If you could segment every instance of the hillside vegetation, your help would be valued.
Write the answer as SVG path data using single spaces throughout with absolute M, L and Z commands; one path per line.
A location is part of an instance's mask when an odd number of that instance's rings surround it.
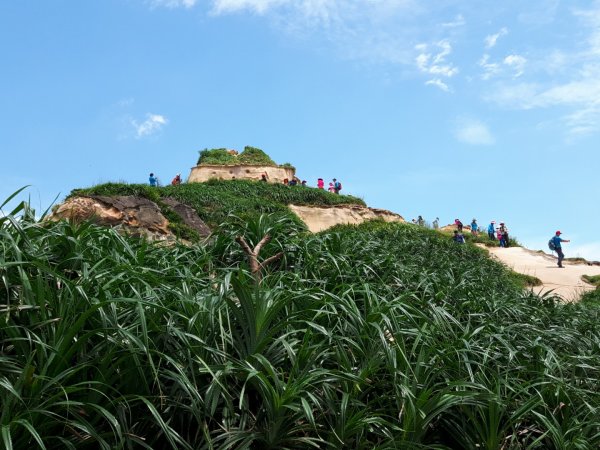
M 162 197 L 172 197 L 194 208 L 205 222 L 213 229 L 225 221 L 231 212 L 244 219 L 254 219 L 264 213 L 273 213 L 280 217 L 286 217 L 296 222 L 298 226 L 303 226 L 297 216 L 288 209 L 288 204 L 320 206 L 351 204 L 365 205 L 364 200 L 351 196 L 333 194 L 323 190 L 307 187 L 265 183 L 251 180 L 211 180 L 204 183 L 192 183 L 175 186 L 155 187 L 139 184 L 107 183 L 84 189 L 74 189 L 69 196 L 90 195 L 102 195 L 106 196 L 129 195 L 142 196 L 158 203 L 164 211 L 166 206 L 159 204 Z
M 277 166 L 277 164 L 262 150 L 256 147 L 246 146 L 240 154 L 230 153 L 230 151 L 224 148 L 206 149 L 200 151 L 199 158 L 197 164 L 230 165 L 252 165 Z
M 460 246 L 432 231 L 405 224 L 366 223 L 359 226 L 341 226 L 315 236 L 303 233 L 285 216 L 261 215 L 245 220 L 230 218 L 209 243 L 192 247 L 152 245 L 91 224 L 39 223 L 25 204 L 0 221 L 2 250 L 0 264 L 0 434 L 4 448 L 291 449 L 315 448 L 394 449 L 592 449 L 600 447 L 600 314 L 593 304 L 564 304 L 549 296 L 541 298 L 525 291 L 507 270 L 470 244 Z M 252 248 L 267 235 L 272 236 L 259 253 L 261 261 L 282 252 L 284 256 L 262 270 L 262 282 L 249 274 L 247 258 L 235 239 L 241 235 Z M 208 191 L 194 202 L 216 205 Z M 166 187 L 152 192 L 156 195 L 185 193 Z M 217 190 L 223 185 L 213 182 L 207 188 Z

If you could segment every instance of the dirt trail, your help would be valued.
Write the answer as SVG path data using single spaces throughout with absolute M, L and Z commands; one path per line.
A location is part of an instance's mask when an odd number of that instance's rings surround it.
M 534 276 L 540 279 L 544 285 L 532 288 L 537 293 L 542 293 L 552 290 L 567 301 L 577 301 L 585 291 L 594 290 L 593 286 L 581 280 L 581 275 L 600 275 L 600 266 L 591 266 L 583 263 L 563 262 L 564 268 L 557 268 L 556 257 L 518 247 L 506 248 L 486 248 L 493 257 L 497 259 L 513 270 L 520 273 Z

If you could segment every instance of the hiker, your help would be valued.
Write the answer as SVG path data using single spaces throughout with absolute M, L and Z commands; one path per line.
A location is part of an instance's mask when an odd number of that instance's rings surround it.
M 456 220 L 455 218 L 455 224 L 457 227 L 457 231 L 462 232 L 463 228 L 463 225 L 461 221 L 457 218 Z
M 417 224 L 420 226 L 424 226 L 424 220 L 421 215 L 419 215 L 417 220 Z
M 307 183 L 307 182 L 306 180 L 302 180 L 301 185 L 302 186 L 306 187 Z
M 329 185 L 328 191 L 331 193 L 335 193 L 335 188 L 333 182 L 330 182 Z
M 180 185 L 181 183 L 181 177 L 179 173 L 173 178 L 173 179 L 171 183 L 173 186 Z
M 268 176 L 266 172 L 262 174 L 261 177 L 260 181 L 263 182 L 268 182 Z
M 296 186 L 297 184 L 297 180 L 295 179 L 293 179 L 289 181 L 289 186 Z
M 500 230 L 502 237 L 503 243 L 505 248 L 508 248 L 509 246 L 509 237 L 508 230 L 504 223 L 502 221 L 500 224 Z
M 158 185 L 158 179 L 159 178 L 155 177 L 154 173 L 150 173 L 149 176 L 149 184 L 154 187 L 157 187 Z
M 471 226 L 471 234 L 475 236 L 477 236 L 478 232 L 478 225 L 475 218 L 473 218 L 473 219 L 470 226 Z
M 499 227 L 497 228 L 496 229 L 496 236 L 499 242 L 499 246 L 501 247 L 505 247 L 504 246 L 503 234 Z
M 488 227 L 487 232 L 488 230 L 488 236 L 490 240 L 494 240 L 496 239 L 495 234 L 495 221 L 492 220 Z
M 283 180 L 283 184 L 285 185 L 289 185 L 289 181 L 288 178 L 284 178 Z
M 317 185 L 318 189 L 324 189 L 324 180 L 322 178 L 318 178 Z
M 333 178 L 333 182 L 334 190 L 335 194 L 339 194 L 339 191 L 343 189 L 342 188 L 341 182 L 337 181 L 336 178 Z
M 562 234 L 561 231 L 556 231 L 555 236 L 551 238 L 550 243 L 548 244 L 552 243 L 554 247 L 554 251 L 556 251 L 558 258 L 558 262 L 557 264 L 559 268 L 563 268 L 565 267 L 561 264 L 564 258 L 564 252 L 563 254 L 561 243 L 564 242 L 570 242 L 570 240 L 566 240 L 561 238 L 560 235 Z
M 433 224 L 432 222 L 433 228 L 434 230 L 438 230 L 439 228 L 439 219 L 437 216 L 436 218 L 433 222 Z
M 461 234 L 458 230 L 454 230 L 454 235 L 452 239 L 457 243 L 462 244 L 466 243 L 465 242 L 465 239 L 462 233 Z

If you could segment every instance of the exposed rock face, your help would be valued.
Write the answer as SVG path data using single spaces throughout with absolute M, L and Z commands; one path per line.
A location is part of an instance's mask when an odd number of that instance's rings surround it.
M 294 178 L 295 174 L 295 169 L 286 167 L 279 167 L 256 165 L 212 165 L 202 164 L 192 168 L 187 182 L 204 182 L 213 179 L 231 180 L 232 179 L 241 179 L 260 180 L 263 173 L 268 174 L 268 182 L 275 183 L 281 183 L 286 178 L 290 180 Z
M 185 224 L 198 232 L 200 236 L 205 237 L 211 234 L 211 230 L 201 219 L 193 208 L 174 199 L 168 197 L 162 199 L 162 202 L 171 208 L 174 212 L 178 214 Z
M 66 219 L 78 222 L 89 220 L 99 225 L 115 227 L 121 227 L 135 235 L 144 235 L 150 238 L 163 240 L 175 237 L 168 226 L 169 222 L 162 213 L 157 204 L 143 197 L 129 196 L 118 196 L 114 197 L 100 196 L 91 196 L 87 197 L 77 197 L 69 199 L 54 210 L 48 220 L 55 220 Z M 210 235 L 210 230 L 193 209 L 171 198 L 162 201 L 181 217 L 183 222 L 204 237 Z
M 389 211 L 380 209 L 370 208 L 358 205 L 338 205 L 326 207 L 317 207 L 289 205 L 289 207 L 307 226 L 311 232 L 318 232 L 340 224 L 359 224 L 365 221 L 375 219 L 382 219 L 387 222 L 405 222 L 404 217 Z

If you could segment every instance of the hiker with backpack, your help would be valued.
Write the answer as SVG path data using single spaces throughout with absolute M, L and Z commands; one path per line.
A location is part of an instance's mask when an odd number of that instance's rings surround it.
M 561 239 L 560 235 L 562 234 L 561 231 L 556 231 L 555 235 L 549 240 L 548 244 L 551 251 L 556 251 L 558 258 L 558 262 L 557 264 L 560 269 L 565 267 L 561 264 L 564 258 L 564 254 L 562 250 L 561 242 L 570 242 L 570 240 Z
M 339 194 L 339 190 L 340 192 L 342 190 L 342 186 L 341 182 L 337 181 L 336 178 L 333 178 L 333 182 L 334 190 L 335 194 Z
M 158 177 L 156 177 L 154 173 L 150 173 L 149 176 L 149 182 L 150 186 L 157 187 L 158 185 Z
M 455 225 L 457 226 L 457 230 L 458 232 L 462 232 L 463 230 L 463 224 L 458 218 L 456 219 L 455 220 Z
M 181 177 L 179 173 L 172 179 L 171 185 L 176 186 L 181 184 Z

